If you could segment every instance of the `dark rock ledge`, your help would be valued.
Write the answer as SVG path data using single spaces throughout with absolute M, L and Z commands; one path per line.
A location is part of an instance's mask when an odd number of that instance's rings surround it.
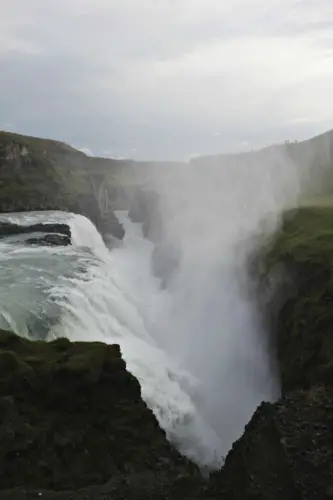
M 70 342 L 66 339 L 58 339 L 50 343 L 26 340 L 6 331 L 0 332 L 0 498 L 30 498 L 43 490 L 63 490 L 59 493 L 45 492 L 44 498 L 85 498 L 81 493 L 68 493 L 89 487 L 84 494 L 88 498 L 93 498 L 96 491 L 101 499 L 104 492 L 117 492 L 111 498 L 130 498 L 130 491 L 144 492 L 142 498 L 149 498 L 148 492 L 168 491 L 173 487 L 182 489 L 182 482 L 196 483 L 202 481 L 196 467 L 178 453 L 168 442 L 156 419 L 142 399 L 138 381 L 127 371 L 118 345 L 109 346 L 101 343 Z
M 68 224 L 58 223 L 40 223 L 29 225 L 24 225 L 7 222 L 0 222 L 0 238 L 12 237 L 13 236 L 28 235 L 24 243 L 35 245 L 60 246 L 66 246 L 71 244 L 71 231 Z

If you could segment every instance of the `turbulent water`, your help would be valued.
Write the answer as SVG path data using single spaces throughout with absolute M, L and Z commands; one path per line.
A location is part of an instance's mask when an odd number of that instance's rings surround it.
M 249 292 L 245 261 L 252 248 L 252 235 L 257 232 L 263 218 L 269 215 L 267 233 L 276 226 L 281 209 L 291 203 L 297 195 L 297 181 L 285 159 L 280 159 L 271 167 L 266 164 L 249 166 L 240 165 L 238 171 L 213 170 L 208 173 L 200 169 L 179 171 L 176 176 L 159 175 L 153 184 L 161 196 L 163 211 L 163 242 L 176 245 L 179 255 L 178 269 L 164 287 L 152 271 L 153 242 L 143 237 L 140 224 L 131 223 L 125 212 L 117 213 L 127 232 L 119 247 L 108 250 L 93 224 L 83 216 L 54 212 L 2 215 L 1 219 L 26 224 L 41 222 L 67 222 L 71 228 L 73 245 L 66 247 L 38 247 L 26 245 L 23 237 L 5 238 L 0 242 L 0 326 L 11 329 L 23 336 L 51 339 L 63 335 L 73 340 L 99 340 L 109 343 L 119 343 L 128 368 L 140 381 L 143 397 L 177 447 L 203 467 L 214 468 L 219 466 L 234 440 L 241 434 L 255 407 L 263 400 L 275 399 L 279 389 L 268 355 L 267 339 L 255 301 Z

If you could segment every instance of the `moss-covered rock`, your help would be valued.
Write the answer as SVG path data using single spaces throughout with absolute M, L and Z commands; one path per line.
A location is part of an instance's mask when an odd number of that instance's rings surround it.
M 281 226 L 271 241 L 265 246 L 259 259 L 254 260 L 256 272 L 260 271 L 263 290 L 269 297 L 267 318 L 271 317 L 281 377 L 283 397 L 276 404 L 264 403 L 258 408 L 250 422 L 246 427 L 243 436 L 236 442 L 228 455 L 223 469 L 211 478 L 209 488 L 212 498 L 218 495 L 227 500 L 268 499 L 272 500 L 319 499 L 331 498 L 333 494 L 333 440 L 332 436 L 333 408 L 333 216 L 333 205 L 326 203 L 319 206 L 304 206 L 285 213 Z
M 265 274 L 274 273 L 274 269 L 279 268 L 282 274 L 268 307 L 277 311 L 275 330 L 276 341 L 282 384 L 282 388 L 284 392 L 297 388 L 306 388 L 318 383 L 333 384 L 333 206 L 323 206 L 321 207 L 303 207 L 285 214 L 284 220 L 281 228 L 265 253 Z M 285 280 L 289 280 L 290 285 L 286 289 Z
M 137 176 L 133 175 L 132 162 L 107 159 L 91 158 L 79 151 L 61 142 L 5 132 L 0 132 L 0 213 L 40 210 L 56 210 L 71 211 L 87 216 L 103 234 L 109 233 L 118 238 L 122 238 L 124 234 L 123 228 L 118 222 L 113 212 L 114 210 L 128 208 L 123 183 L 130 185 L 134 183 Z
M 171 447 L 152 413 L 143 402 L 138 381 L 128 372 L 117 345 L 108 346 L 101 343 L 70 342 L 66 339 L 58 339 L 49 343 L 28 341 L 8 332 L 0 331 L 0 490 L 18 487 L 28 488 L 75 489 L 86 485 L 99 484 L 126 475 L 145 473 L 173 475 L 195 473 L 197 469 Z

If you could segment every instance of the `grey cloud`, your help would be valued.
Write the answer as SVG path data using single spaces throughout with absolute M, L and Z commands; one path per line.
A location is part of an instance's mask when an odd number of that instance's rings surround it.
M 13 123 L 18 131 L 57 138 L 99 153 L 109 149 L 116 156 L 130 156 L 134 150 L 137 158 L 183 158 L 195 153 L 208 153 L 240 149 L 246 140 L 255 147 L 289 138 L 300 138 L 329 128 L 330 94 L 333 78 L 331 55 L 333 40 L 327 35 L 333 20 L 332 6 L 328 0 L 273 0 L 269 3 L 262 0 L 226 2 L 215 0 L 152 1 L 104 0 L 60 0 L 56 2 L 13 0 L 4 0 L 3 14 L 0 20 L 0 100 L 2 123 Z M 318 87 L 326 107 L 311 105 L 318 97 Z

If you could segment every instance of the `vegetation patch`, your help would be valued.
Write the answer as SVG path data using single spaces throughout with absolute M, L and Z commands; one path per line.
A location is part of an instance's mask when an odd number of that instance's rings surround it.
M 143 401 L 138 380 L 127 371 L 118 345 L 109 346 L 98 342 L 87 343 L 81 342 L 73 343 L 63 338 L 48 343 L 40 341 L 31 342 L 6 331 L 0 331 L 0 489 L 17 488 L 76 489 L 87 485 L 100 484 L 124 475 L 138 474 L 144 472 L 174 474 L 195 472 L 196 468 L 171 447 L 152 413 Z
M 270 276 L 279 265 L 283 270 L 283 275 L 290 278 L 293 285 L 278 312 L 277 323 L 275 327 L 277 348 L 283 391 L 303 387 L 309 387 L 315 383 L 331 384 L 333 380 L 333 205 L 325 204 L 321 206 L 304 206 L 285 213 L 280 229 L 264 251 L 264 277 Z M 281 290 L 286 293 L 282 279 L 271 299 L 270 308 L 274 309 L 276 301 L 281 300 Z

